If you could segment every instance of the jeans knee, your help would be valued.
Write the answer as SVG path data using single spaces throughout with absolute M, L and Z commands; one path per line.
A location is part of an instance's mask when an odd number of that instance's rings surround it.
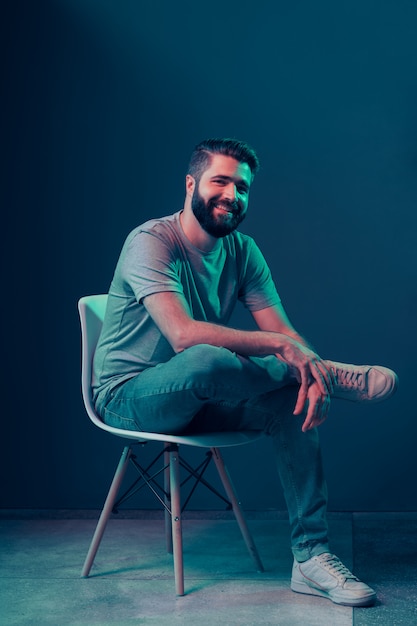
M 239 362 L 235 354 L 225 348 L 214 346 L 207 344 L 199 344 L 191 347 L 184 351 L 184 356 L 187 356 L 188 365 L 192 371 L 194 380 L 200 377 L 205 381 L 219 375 L 223 376 L 228 372 L 235 370 L 238 366 Z

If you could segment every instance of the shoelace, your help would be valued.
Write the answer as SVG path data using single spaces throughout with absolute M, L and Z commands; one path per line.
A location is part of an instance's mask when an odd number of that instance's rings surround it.
M 358 388 L 362 390 L 365 389 L 365 377 L 363 373 L 358 371 L 352 370 L 347 370 L 336 368 L 332 371 L 334 371 L 337 383 L 339 385 L 346 387 L 353 387 Z
M 356 581 L 360 580 L 355 576 L 350 571 L 335 555 L 329 554 L 324 553 L 316 557 L 320 564 L 337 577 L 344 580 L 350 579 Z

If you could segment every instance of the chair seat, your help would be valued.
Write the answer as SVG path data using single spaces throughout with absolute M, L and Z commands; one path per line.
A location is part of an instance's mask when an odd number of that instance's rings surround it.
M 231 431 L 202 433 L 186 435 L 175 435 L 118 429 L 107 425 L 100 420 L 99 423 L 95 420 L 97 426 L 103 430 L 120 437 L 137 441 L 159 441 L 165 443 L 175 443 L 179 445 L 187 445 L 197 447 L 209 448 L 216 447 L 230 447 L 248 444 L 264 437 L 262 431 Z

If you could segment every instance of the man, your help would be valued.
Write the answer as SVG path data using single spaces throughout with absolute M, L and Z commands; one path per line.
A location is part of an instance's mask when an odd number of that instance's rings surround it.
M 192 155 L 186 179 L 186 196 L 183 210 L 166 217 L 149 221 L 131 232 L 123 247 L 109 292 L 107 311 L 95 359 L 93 384 L 96 409 L 107 424 L 121 428 L 174 434 L 195 432 L 244 429 L 261 430 L 272 437 L 276 454 L 276 461 L 288 508 L 294 561 L 291 586 L 294 591 L 323 596 L 339 604 L 361 606 L 373 604 L 376 593 L 355 577 L 329 550 L 326 517 L 327 492 L 322 468 L 317 428 L 327 417 L 331 398 L 374 402 L 390 397 L 397 387 L 396 374 L 384 367 L 354 366 L 321 359 L 292 326 L 284 310 L 264 258 L 252 239 L 236 230 L 247 212 L 250 187 L 259 165 L 255 152 L 246 143 L 229 139 L 209 139 L 198 145 Z M 246 306 L 255 320 L 258 330 L 246 331 L 226 326 L 238 299 Z

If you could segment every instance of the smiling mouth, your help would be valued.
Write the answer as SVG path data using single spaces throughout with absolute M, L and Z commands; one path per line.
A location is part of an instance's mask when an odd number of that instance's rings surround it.
M 235 211 L 232 207 L 228 207 L 222 204 L 216 204 L 214 208 L 225 214 L 233 215 L 238 211 Z

